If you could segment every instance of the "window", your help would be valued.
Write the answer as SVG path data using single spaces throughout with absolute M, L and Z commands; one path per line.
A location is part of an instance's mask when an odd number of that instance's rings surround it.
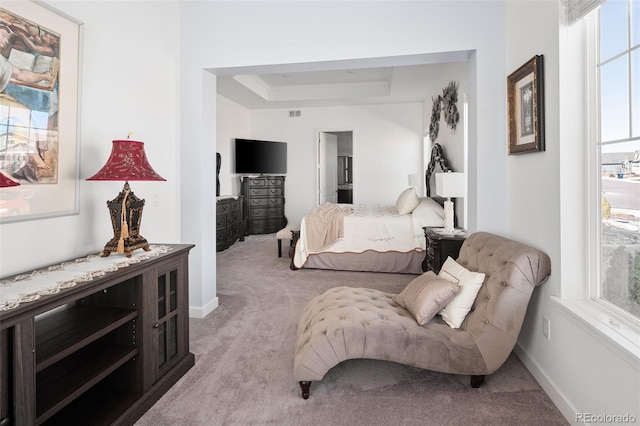
M 598 50 L 595 55 L 596 64 L 598 128 L 596 132 L 599 160 L 599 184 L 597 189 L 600 200 L 599 212 L 597 216 L 596 256 L 599 269 L 591 286 L 591 298 L 609 308 L 623 318 L 640 325 L 640 0 L 609 0 L 600 7 L 597 29 Z

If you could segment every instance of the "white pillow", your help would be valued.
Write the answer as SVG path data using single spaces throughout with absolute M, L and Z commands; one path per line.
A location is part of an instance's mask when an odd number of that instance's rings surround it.
M 413 223 L 420 227 L 433 226 L 442 227 L 444 224 L 444 208 L 436 201 L 431 198 L 425 197 L 427 198 L 421 198 L 419 204 L 412 212 L 412 219 Z
M 438 277 L 458 284 L 461 288 L 457 295 L 439 312 L 445 322 L 452 328 L 459 328 L 472 307 L 479 291 L 484 281 L 485 273 L 472 272 L 463 267 L 449 256 L 439 272 Z
M 414 187 L 409 187 L 402 192 L 398 197 L 396 203 L 396 207 L 400 215 L 410 214 L 418 205 L 420 201 L 418 196 Z

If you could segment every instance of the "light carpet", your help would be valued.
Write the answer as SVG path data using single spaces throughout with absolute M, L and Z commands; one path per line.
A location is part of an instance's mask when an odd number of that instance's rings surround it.
M 297 321 L 308 300 L 330 288 L 341 285 L 372 288 L 392 293 L 399 293 L 415 276 L 411 275 L 312 270 L 290 271 L 287 257 L 278 258 L 275 234 L 248 237 L 217 255 L 217 292 L 220 306 L 205 318 L 190 320 L 190 349 L 195 355 L 197 364 L 135 424 L 142 426 L 181 425 L 504 425 L 564 425 L 569 424 L 514 353 L 499 370 L 488 377 L 479 389 L 471 389 L 468 376 L 444 374 L 388 362 L 369 360 L 349 360 L 331 369 L 322 381 L 312 382 L 310 398 L 304 401 L 292 374 Z

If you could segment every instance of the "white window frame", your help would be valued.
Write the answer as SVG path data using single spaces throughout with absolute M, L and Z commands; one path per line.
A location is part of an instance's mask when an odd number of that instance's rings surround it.
M 588 319 L 589 323 L 638 357 L 640 356 L 640 320 L 623 309 L 601 297 L 601 226 L 602 222 L 601 213 L 601 168 L 599 74 L 599 10 L 585 18 L 587 26 L 586 59 L 587 64 L 586 75 L 587 104 L 586 108 L 588 142 L 586 174 L 585 178 L 587 189 L 587 212 L 588 270 L 588 284 L 585 289 L 586 295 L 584 302 L 579 302 L 574 306 L 580 313 L 581 319 Z
M 579 91 L 576 98 L 561 99 L 561 117 L 565 117 L 567 121 L 561 122 L 561 159 L 565 159 L 565 169 L 560 172 L 565 197 L 561 203 L 561 222 L 563 243 L 561 249 L 561 295 L 552 295 L 551 300 L 580 329 L 634 367 L 640 360 L 640 328 L 623 320 L 605 305 L 591 298 L 591 284 L 594 279 L 599 280 L 599 261 L 597 248 L 600 241 L 599 229 L 600 211 L 600 159 L 599 146 L 595 142 L 598 135 L 598 101 L 595 70 L 596 55 L 597 34 L 594 30 L 598 17 L 598 13 L 592 13 L 573 25 L 562 28 L 560 54 L 566 56 L 566 63 L 560 62 L 561 87 L 571 88 L 562 92 L 563 96 L 571 97 L 570 90 Z M 576 217 L 576 209 L 586 213 Z M 572 85 L 577 79 L 581 84 Z M 578 155 L 578 161 L 573 161 Z

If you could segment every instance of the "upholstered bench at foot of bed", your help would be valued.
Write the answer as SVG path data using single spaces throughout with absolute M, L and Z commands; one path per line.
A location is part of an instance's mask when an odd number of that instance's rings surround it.
M 276 233 L 276 237 L 278 241 L 278 257 L 282 257 L 282 240 L 290 240 L 290 251 L 293 246 L 294 242 L 294 234 L 292 233 L 299 231 L 301 225 L 289 225 Z

